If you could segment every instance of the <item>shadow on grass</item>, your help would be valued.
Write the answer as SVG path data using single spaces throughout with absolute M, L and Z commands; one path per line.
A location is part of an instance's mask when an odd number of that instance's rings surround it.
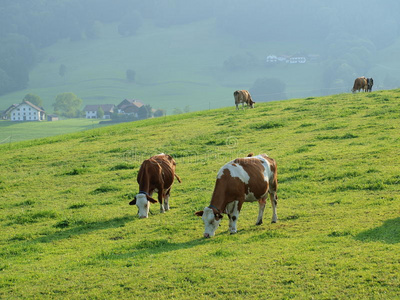
M 356 240 L 367 242 L 375 241 L 376 242 L 381 242 L 389 244 L 393 244 L 400 243 L 400 216 L 399 218 L 391 219 L 384 222 L 381 226 L 371 229 L 362 232 L 355 237 Z
M 99 222 L 93 222 L 80 225 L 69 229 L 65 229 L 36 239 L 34 242 L 47 243 L 60 240 L 69 238 L 73 236 L 84 234 L 94 231 L 106 229 L 115 228 L 121 227 L 125 225 L 125 223 L 133 221 L 135 218 L 135 216 L 127 216 L 123 217 L 115 218 L 105 221 Z
M 168 239 L 145 240 L 140 242 L 119 248 L 107 251 L 105 251 L 98 255 L 94 257 L 94 260 L 124 260 L 134 258 L 142 258 L 150 256 L 148 255 L 153 255 L 185 249 L 189 249 L 198 246 L 211 242 L 211 240 L 203 238 L 200 238 L 185 242 L 173 242 Z

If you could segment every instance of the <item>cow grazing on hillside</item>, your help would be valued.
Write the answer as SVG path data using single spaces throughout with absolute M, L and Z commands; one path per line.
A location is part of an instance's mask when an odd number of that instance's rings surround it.
M 175 160 L 169 155 L 162 153 L 145 160 L 140 167 L 137 177 L 137 181 L 139 185 L 139 192 L 129 204 L 138 206 L 138 214 L 140 218 L 148 218 L 150 203 L 156 203 L 157 201 L 151 197 L 154 191 L 158 193 L 158 201 L 160 204 L 160 212 L 163 213 L 169 209 L 169 200 L 171 188 L 175 178 L 181 183 L 179 176 L 175 174 L 176 164 Z
M 238 106 L 241 102 L 242 104 L 242 109 L 244 108 L 244 104 L 246 104 L 247 107 L 254 108 L 254 106 L 255 102 L 252 99 L 250 93 L 246 90 L 238 90 L 234 92 L 234 96 L 236 108 L 238 111 L 239 107 Z
M 267 197 L 269 193 L 272 209 L 272 223 L 277 223 L 277 214 L 276 210 L 277 204 L 277 165 L 275 160 L 263 154 L 254 157 L 250 153 L 249 156 L 244 158 L 238 158 L 226 164 L 220 169 L 218 173 L 212 198 L 209 206 L 204 208 L 204 210 L 196 212 L 195 215 L 201 216 L 205 225 L 204 237 L 208 238 L 214 235 L 222 218 L 222 213 L 228 214 L 229 220 L 229 229 L 232 235 L 237 232 L 237 222 L 241 208 L 244 202 L 250 202 L 259 201 L 259 211 L 256 225 L 261 225 Z
M 355 93 L 357 91 L 363 90 L 364 92 L 367 91 L 368 86 L 367 81 L 367 80 L 364 76 L 362 77 L 356 78 L 353 87 L 352 92 Z
M 373 78 L 367 78 L 367 91 L 370 92 L 372 91 L 373 83 Z

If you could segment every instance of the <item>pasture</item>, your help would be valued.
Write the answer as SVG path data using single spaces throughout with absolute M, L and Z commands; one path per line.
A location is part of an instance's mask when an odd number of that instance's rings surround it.
M 4 121 L 0 121 L 0 144 L 8 144 L 10 143 L 47 137 L 52 136 L 65 134 L 79 131 L 97 128 L 106 126 L 99 124 L 100 120 L 88 119 L 68 119 L 66 120 L 62 120 L 50 122 L 46 121 L 40 122 L 22 122 Z
M 399 297 L 400 283 L 400 138 L 399 134 L 400 90 L 347 94 L 256 104 L 256 109 L 236 111 L 232 103 L 230 107 L 109 126 L 71 134 L 0 146 L 0 229 L 0 298 L 13 299 L 394 299 Z M 214 238 L 203 239 L 203 222 L 193 214 L 209 204 L 218 170 L 225 162 L 250 152 L 265 153 L 276 159 L 278 166 L 278 224 L 269 224 L 271 212 L 269 203 L 265 211 L 263 226 L 255 226 L 258 203 L 245 203 L 238 221 L 238 234 L 228 234 L 228 220 L 225 216 Z M 127 204 L 138 191 L 136 175 L 142 160 L 161 152 L 169 153 L 177 160 L 177 172 L 183 183 L 174 183 L 170 199 L 171 211 L 160 215 L 158 204 L 152 205 L 149 219 L 136 218 L 137 208 Z

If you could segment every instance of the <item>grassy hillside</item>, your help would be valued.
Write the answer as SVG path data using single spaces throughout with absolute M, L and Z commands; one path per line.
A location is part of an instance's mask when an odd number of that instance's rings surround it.
M 232 107 L 117 125 L 72 134 L 1 146 L 0 201 L 0 298 L 13 299 L 174 299 L 350 299 L 397 299 L 400 286 L 400 192 L 399 131 L 400 89 L 363 94 L 343 94 L 320 98 L 297 99 L 257 105 L 254 110 L 236 111 Z M 266 209 L 264 225 L 255 226 L 258 208 L 256 203 L 244 205 L 238 223 L 238 234 L 229 235 L 226 217 L 213 239 L 202 239 L 203 223 L 194 213 L 208 205 L 218 169 L 227 161 L 250 153 L 267 153 L 278 161 L 278 224 L 268 224 L 272 210 Z M 142 160 L 161 152 L 169 153 L 177 159 L 177 171 L 183 182 L 174 184 L 171 200 L 171 211 L 160 215 L 158 205 L 152 205 L 149 219 L 137 219 L 137 207 L 128 206 L 128 202 L 138 190 L 136 175 Z
M 311 53 L 323 51 L 310 41 L 300 44 L 293 42 L 273 45 L 265 41 L 250 44 L 238 41 L 229 35 L 222 35 L 215 29 L 215 19 L 202 22 L 166 28 L 155 27 L 151 22 L 146 22 L 135 36 L 121 37 L 118 33 L 117 24 L 99 26 L 100 30 L 99 39 L 75 41 L 61 41 L 41 52 L 40 61 L 30 73 L 29 87 L 25 90 L 6 95 L 0 97 L 0 104 L 6 109 L 10 104 L 20 102 L 27 93 L 32 93 L 41 97 L 47 110 L 51 110 L 57 93 L 73 92 L 83 100 L 84 104 L 117 104 L 126 98 L 140 99 L 155 108 L 165 109 L 170 113 L 176 108 L 182 108 L 189 106 L 192 111 L 223 107 L 233 103 L 233 91 L 237 89 L 249 89 L 257 78 L 279 77 L 287 84 L 288 97 L 314 94 L 320 90 L 321 66 L 317 63 L 303 65 L 266 68 L 262 63 L 267 55 L 271 53 L 293 54 L 300 51 Z M 224 61 L 236 55 L 244 56 L 249 53 L 259 60 L 260 67 L 249 69 L 245 64 L 241 70 L 233 72 L 222 69 Z M 133 69 L 136 73 L 135 83 L 127 83 L 126 78 L 126 69 Z M 68 68 L 64 77 L 59 76 L 59 68 L 62 63 Z

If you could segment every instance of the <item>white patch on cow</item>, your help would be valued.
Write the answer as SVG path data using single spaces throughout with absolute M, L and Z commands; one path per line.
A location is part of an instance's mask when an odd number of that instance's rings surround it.
M 222 219 L 216 220 L 214 212 L 211 208 L 207 207 L 205 209 L 204 207 L 202 218 L 203 221 L 205 226 L 204 237 L 211 237 L 215 235 L 215 232 L 217 229 L 221 220 Z
M 249 175 L 248 174 L 241 165 L 237 164 L 232 161 L 228 163 L 219 170 L 217 177 L 219 180 L 223 175 L 225 169 L 229 170 L 231 177 L 235 177 L 240 179 L 240 180 L 246 184 L 248 184 L 250 179 Z
M 139 218 L 148 218 L 150 203 L 147 199 L 146 195 L 144 194 L 137 194 L 136 197 L 136 204 L 138 208 L 138 212 Z
M 269 163 L 262 155 L 258 155 L 254 157 L 258 159 L 261 161 L 261 162 L 264 168 L 264 180 L 268 182 L 268 181 L 272 181 L 273 179 L 274 174 L 271 170 L 271 168 Z

